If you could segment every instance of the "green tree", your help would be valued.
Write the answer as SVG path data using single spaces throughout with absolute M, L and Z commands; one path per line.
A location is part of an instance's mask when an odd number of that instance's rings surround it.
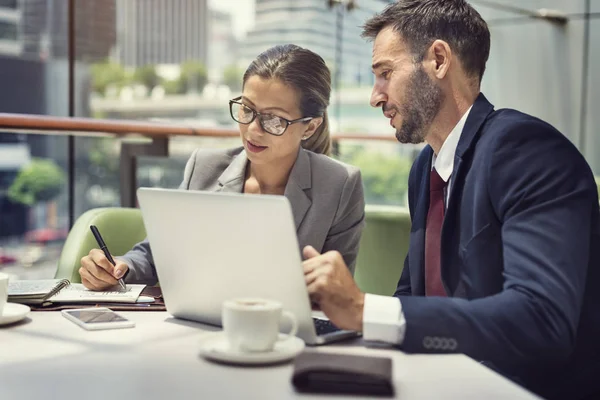
M 208 73 L 206 67 L 201 62 L 191 61 L 181 64 L 181 74 L 179 79 L 181 92 L 186 93 L 192 91 L 201 92 L 208 81 Z
M 183 94 L 185 91 L 184 84 L 183 86 L 181 79 L 176 79 L 178 80 L 163 80 L 161 83 L 164 89 L 166 94 L 170 95 L 177 94 Z
M 91 139 L 91 144 L 88 150 L 88 164 L 89 168 L 88 172 L 89 178 L 95 177 L 99 180 L 109 178 L 114 181 L 116 185 L 118 185 L 119 177 L 119 155 L 113 150 L 113 139 L 108 138 L 98 139 L 97 138 Z M 101 183 L 94 180 L 94 179 L 91 179 L 92 184 Z
M 223 74 L 223 83 L 229 87 L 233 92 L 242 90 L 242 80 L 244 71 L 236 66 L 234 65 L 230 65 L 224 69 Z
M 148 65 L 137 68 L 135 71 L 133 77 L 134 82 L 144 85 L 149 90 L 151 90 L 160 83 L 160 78 L 156 72 L 156 68 L 152 65 Z
M 91 73 L 92 87 L 94 91 L 104 96 L 107 86 L 112 85 L 119 87 L 121 87 L 127 84 L 128 76 L 124 68 L 119 64 L 108 61 L 91 65 Z
M 30 206 L 40 202 L 48 202 L 56 198 L 59 194 L 66 181 L 65 175 L 62 169 L 52 160 L 34 158 L 29 164 L 22 168 L 8 190 L 8 198 L 14 202 Z

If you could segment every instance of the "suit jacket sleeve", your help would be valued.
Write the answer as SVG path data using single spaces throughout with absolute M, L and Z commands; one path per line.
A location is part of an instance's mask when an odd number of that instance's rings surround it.
M 410 274 L 409 269 L 409 257 L 407 253 L 404 261 L 404 265 L 394 296 L 398 297 L 399 296 L 410 296 L 411 294 Z
M 403 347 L 406 351 L 434 352 L 424 347 L 424 342 L 434 337 L 453 338 L 458 346 L 451 351 L 458 351 L 479 360 L 488 360 L 499 367 L 514 371 L 544 362 L 548 365 L 564 362 L 573 349 L 590 254 L 591 218 L 593 207 L 598 207 L 598 197 L 592 174 L 586 162 L 574 146 L 547 124 L 537 120 L 530 121 L 494 132 L 496 138 L 491 147 L 486 179 L 491 205 L 501 225 L 501 239 L 504 281 L 502 291 L 495 295 L 473 300 L 454 298 L 434 298 L 399 296 L 407 323 Z
M 158 280 L 152 254 L 149 243 L 147 238 L 136 245 L 128 252 L 124 255 L 117 258 L 125 262 L 129 267 L 129 272 L 126 278 L 127 283 L 141 283 L 149 285 L 155 285 Z M 178 188 L 188 190 L 191 177 L 196 164 L 197 149 L 195 150 L 187 162 L 185 169 L 183 181 Z
M 337 211 L 334 218 L 333 224 L 328 233 L 322 251 L 338 250 L 342 255 L 346 264 L 352 273 L 354 272 L 361 234 L 364 226 L 365 212 L 365 203 L 361 175 L 360 170 L 352 168 L 350 171 L 347 179 L 344 184 Z

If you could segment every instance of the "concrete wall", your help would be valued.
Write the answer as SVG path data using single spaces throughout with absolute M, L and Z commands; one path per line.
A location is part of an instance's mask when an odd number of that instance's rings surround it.
M 595 173 L 600 175 L 600 141 L 597 130 L 600 125 L 600 78 L 597 73 L 600 69 L 600 0 L 590 0 L 590 14 L 586 14 L 586 0 L 496 0 L 495 3 L 531 10 L 544 8 L 560 10 L 568 15 L 569 19 L 563 26 L 546 20 L 529 18 L 515 11 L 504 10 L 471 0 L 489 24 L 492 36 L 491 52 L 487 70 L 482 85 L 482 91 L 497 108 L 515 108 L 548 121 L 572 140 L 587 158 Z M 588 40 L 586 64 L 586 36 Z M 585 29 L 589 23 L 589 34 Z

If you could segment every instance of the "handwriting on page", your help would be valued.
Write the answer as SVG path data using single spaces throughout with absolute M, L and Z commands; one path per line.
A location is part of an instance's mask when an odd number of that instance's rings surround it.
M 58 294 L 52 298 L 52 301 L 59 302 L 76 302 L 80 301 L 87 302 L 92 302 L 96 301 L 101 302 L 135 302 L 145 285 L 127 285 L 127 289 L 123 290 L 118 290 L 115 288 L 110 288 L 114 290 L 102 291 L 93 291 L 86 288 L 81 284 L 72 284 L 64 289 Z
M 79 293 L 83 297 L 104 297 L 109 296 L 113 297 L 114 296 L 119 297 L 117 296 L 129 297 L 129 295 L 131 291 L 132 290 L 128 288 L 127 290 L 107 291 L 103 291 L 99 292 L 87 290 L 83 293 Z
M 104 291 L 93 291 L 78 285 L 70 285 L 65 291 L 70 292 L 69 295 L 76 295 L 82 298 L 105 297 L 109 296 L 112 297 L 131 297 L 132 288 L 128 287 L 126 290 Z
M 20 281 L 16 281 L 10 281 L 8 291 L 10 295 L 35 294 L 42 294 L 50 292 L 61 280 L 26 280 Z

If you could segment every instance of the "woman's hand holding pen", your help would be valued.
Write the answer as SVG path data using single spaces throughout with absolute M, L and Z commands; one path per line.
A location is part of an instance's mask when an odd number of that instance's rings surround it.
M 83 285 L 87 288 L 93 290 L 104 290 L 118 284 L 118 279 L 124 276 L 128 269 L 127 264 L 119 260 L 115 260 L 116 265 L 112 265 L 101 249 L 92 249 L 89 254 L 81 259 L 81 266 L 79 270 Z

